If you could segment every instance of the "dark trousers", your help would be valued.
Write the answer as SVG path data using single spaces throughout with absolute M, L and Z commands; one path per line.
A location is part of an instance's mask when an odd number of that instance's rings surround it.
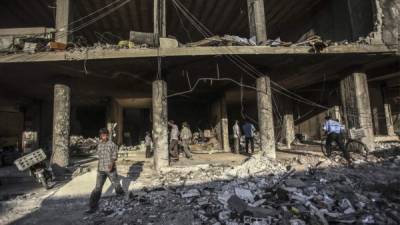
M 152 147 L 148 145 L 147 147 L 146 145 L 146 158 L 150 158 L 152 155 L 151 148 Z
M 89 204 L 90 208 L 95 209 L 98 207 L 98 203 L 100 199 L 102 191 L 102 189 L 107 177 L 108 177 L 112 184 L 115 189 L 117 195 L 123 195 L 124 191 L 121 186 L 119 182 L 118 176 L 116 170 L 112 171 L 114 172 L 110 172 L 98 171 L 97 174 L 96 185 L 90 196 L 90 200 Z
M 254 153 L 254 138 L 252 137 L 245 137 L 246 148 L 246 152 L 249 153 L 249 152 L 248 146 L 250 141 L 251 147 L 251 153 Z
M 330 133 L 327 137 L 326 144 L 326 148 L 328 156 L 328 158 L 331 154 L 331 148 L 332 142 L 335 142 L 339 147 L 339 148 L 343 153 L 345 159 L 350 162 L 350 156 L 348 152 L 345 148 L 343 141 L 342 135 L 340 134 L 334 133 Z
M 178 140 L 172 139 L 170 142 L 169 151 L 171 155 L 172 158 L 179 159 L 178 143 Z

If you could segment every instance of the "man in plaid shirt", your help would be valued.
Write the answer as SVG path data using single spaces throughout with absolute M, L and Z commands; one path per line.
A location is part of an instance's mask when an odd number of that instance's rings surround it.
M 96 185 L 94 189 L 91 194 L 90 199 L 89 205 L 90 209 L 85 213 L 93 213 L 97 210 L 99 201 L 101 196 L 103 186 L 107 177 L 108 177 L 115 189 L 117 195 L 123 195 L 125 194 L 119 182 L 117 173 L 115 163 L 117 159 L 117 145 L 110 140 L 109 139 L 109 133 L 106 128 L 102 128 L 99 133 L 100 135 L 100 142 L 97 147 L 98 159 L 99 159 L 98 166 L 98 170 L 97 174 Z

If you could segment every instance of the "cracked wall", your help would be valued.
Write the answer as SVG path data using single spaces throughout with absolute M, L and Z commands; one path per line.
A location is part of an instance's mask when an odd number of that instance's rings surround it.
M 385 44 L 390 48 L 398 48 L 399 38 L 400 16 L 400 0 L 380 0 L 379 4 L 380 8 L 380 11 L 378 11 L 378 16 L 382 17 L 378 19 L 378 23 L 381 19 L 382 27 L 382 39 L 384 43 Z

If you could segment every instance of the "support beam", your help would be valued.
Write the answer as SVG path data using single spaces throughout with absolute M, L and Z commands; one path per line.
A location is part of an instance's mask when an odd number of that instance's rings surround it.
M 70 5 L 71 1 L 69 0 L 56 0 L 56 19 L 55 23 L 56 31 L 56 36 L 55 41 L 58 42 L 66 44 L 68 43 L 70 34 L 69 33 L 69 29 L 70 29 L 69 25 L 70 15 L 71 15 L 70 10 Z
M 332 118 L 337 120 L 341 123 L 343 122 L 342 119 L 342 117 L 340 111 L 340 106 L 337 105 L 333 106 L 330 110 L 330 114 L 332 117 Z
M 256 43 L 259 44 L 259 43 L 267 41 L 267 33 L 265 17 L 264 2 L 264 0 L 247 0 L 248 11 L 249 23 L 250 37 L 256 36 Z
M 291 143 L 295 140 L 294 120 L 293 111 L 293 101 L 290 99 L 284 97 L 280 97 L 278 101 L 282 103 L 281 104 L 284 113 L 283 118 L 282 129 L 281 142 L 285 144 L 288 149 L 292 148 L 291 147 Z
M 106 126 L 110 134 L 111 139 L 118 145 L 124 144 L 123 143 L 123 107 L 115 100 L 117 99 L 111 99 L 108 106 L 107 107 L 107 116 Z
M 276 158 L 275 147 L 274 125 L 273 120 L 273 116 L 271 94 L 271 88 L 270 79 L 268 76 L 264 76 L 257 79 L 257 92 L 258 114 L 258 120 L 260 135 L 260 143 L 261 151 L 268 156 L 272 158 Z
M 156 38 L 158 40 L 159 37 L 166 37 L 166 0 L 153 0 L 153 7 L 154 5 L 153 12 L 153 31 Z
M 294 122 L 293 111 L 285 110 L 285 113 L 283 117 L 283 138 L 284 142 L 289 150 L 291 147 L 291 145 L 295 138 Z
M 152 107 L 153 117 L 152 115 L 153 123 L 153 132 L 154 154 L 154 165 L 156 170 L 159 171 L 163 168 L 169 166 L 168 138 L 168 120 L 167 95 L 167 83 L 162 80 L 155 80 L 152 85 Z
M 395 136 L 393 119 L 392 115 L 391 106 L 390 102 L 388 98 L 388 92 L 384 90 L 383 91 L 383 95 L 385 118 L 387 134 L 389 136 Z
M 227 108 L 225 95 L 224 95 L 221 100 L 221 119 L 222 137 L 222 144 L 224 152 L 230 152 L 229 137 L 229 127 L 227 112 Z
M 220 147 L 219 148 L 223 150 L 225 152 L 230 152 L 229 139 L 229 132 L 228 121 L 226 105 L 226 100 L 225 95 L 216 100 L 212 105 L 212 110 L 211 110 L 213 121 L 215 124 L 214 128 L 216 132 L 217 138 L 220 143 Z
M 341 96 L 343 111 L 347 129 L 355 128 L 360 129 L 360 128 L 364 129 L 366 135 L 361 141 L 365 143 L 370 150 L 374 150 L 374 135 L 372 118 L 371 111 L 369 92 L 368 88 L 367 77 L 365 73 L 361 72 L 354 72 L 346 77 L 340 82 Z
M 51 162 L 52 166 L 56 168 L 53 169 L 65 168 L 69 163 L 69 146 L 70 124 L 70 89 L 67 85 L 57 84 L 54 87 L 54 94 L 53 117 L 53 137 L 52 144 L 53 152 Z
M 385 112 L 385 116 L 387 132 L 388 136 L 395 136 L 393 120 L 392 116 L 391 107 L 390 103 L 386 102 L 385 101 L 384 108 Z

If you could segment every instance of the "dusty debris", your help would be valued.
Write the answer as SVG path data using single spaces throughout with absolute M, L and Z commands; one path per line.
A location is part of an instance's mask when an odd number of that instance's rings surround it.
M 99 138 L 85 138 L 82 136 L 70 136 L 70 144 L 69 142 L 70 148 L 70 152 L 73 154 L 79 155 L 80 154 L 91 154 L 95 152 L 98 144 L 99 142 Z
M 330 224 L 334 223 L 347 224 L 396 224 L 399 217 L 399 193 L 389 188 L 397 184 L 387 182 L 382 184 L 382 179 L 376 179 L 361 171 L 377 170 L 373 173 L 379 176 L 386 176 L 377 171 L 385 171 L 389 168 L 400 168 L 400 161 L 394 161 L 390 163 L 364 164 L 359 169 L 350 169 L 344 168 L 333 162 L 327 163 L 318 162 L 312 165 L 313 172 L 297 172 L 293 170 L 287 171 L 284 165 L 261 155 L 254 156 L 239 166 L 234 167 L 203 165 L 184 168 L 171 168 L 162 172 L 159 178 L 162 182 L 163 187 L 143 192 L 132 192 L 129 199 L 123 199 L 113 198 L 106 200 L 101 209 L 93 218 L 105 218 L 105 224 L 111 224 L 122 219 L 128 223 L 145 224 L 157 224 L 164 218 L 170 221 L 185 221 L 179 224 L 291 224 L 295 225 L 312 224 Z M 376 193 L 385 189 L 392 193 L 390 197 Z M 377 182 L 385 187 L 373 185 Z
M 85 167 L 78 166 L 80 167 L 76 168 L 72 174 L 72 178 L 74 178 L 78 176 L 82 175 L 91 171 L 91 168 L 87 166 Z

